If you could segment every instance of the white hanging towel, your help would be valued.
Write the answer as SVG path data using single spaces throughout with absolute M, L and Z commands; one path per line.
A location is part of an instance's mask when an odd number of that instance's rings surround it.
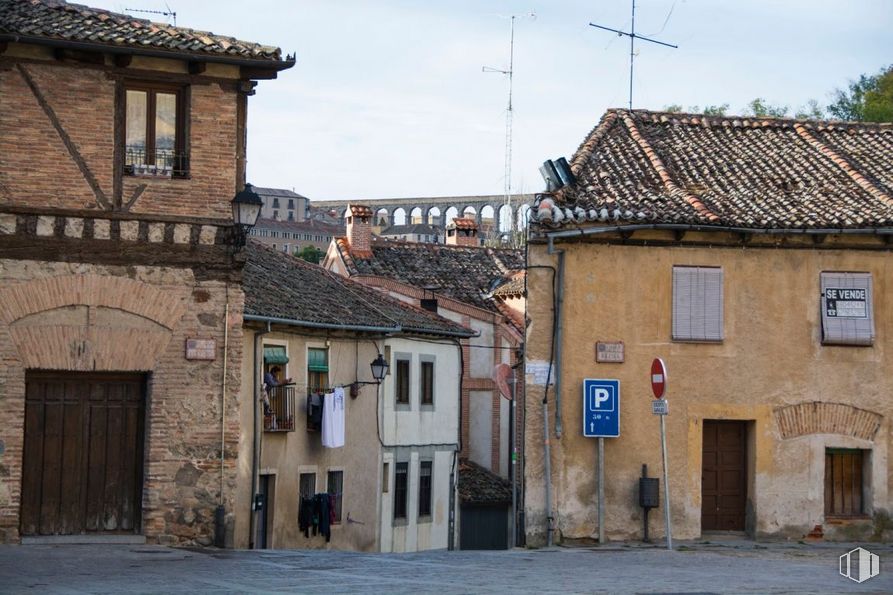
M 344 391 L 342 387 L 337 387 L 330 393 L 325 395 L 323 405 L 322 428 L 322 445 L 325 447 L 334 448 L 343 447 L 345 440 L 345 410 Z

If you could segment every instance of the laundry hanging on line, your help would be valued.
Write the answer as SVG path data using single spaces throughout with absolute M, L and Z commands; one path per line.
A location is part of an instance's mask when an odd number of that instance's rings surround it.
M 332 392 L 324 395 L 322 409 L 322 444 L 324 447 L 333 448 L 343 447 L 345 443 L 345 397 L 343 388 L 335 387 Z

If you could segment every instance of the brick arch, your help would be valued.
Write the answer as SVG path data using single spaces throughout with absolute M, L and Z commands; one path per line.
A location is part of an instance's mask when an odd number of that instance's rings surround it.
M 8 325 L 26 316 L 67 306 L 88 306 L 118 309 L 146 318 L 171 331 L 184 312 L 185 304 L 183 299 L 149 284 L 125 278 L 89 274 L 85 275 L 67 275 L 37 279 L 0 290 L 0 321 Z
M 146 283 L 124 278 L 93 275 L 66 275 L 33 280 L 0 290 L 0 322 L 8 325 L 9 335 L 24 368 L 81 371 L 148 371 L 154 369 L 158 358 L 170 342 L 174 328 L 186 309 L 185 298 Z
M 883 416 L 877 413 L 841 403 L 815 402 L 805 402 L 779 408 L 773 412 L 783 440 L 811 434 L 838 434 L 856 437 L 864 440 L 873 441 L 881 425 Z

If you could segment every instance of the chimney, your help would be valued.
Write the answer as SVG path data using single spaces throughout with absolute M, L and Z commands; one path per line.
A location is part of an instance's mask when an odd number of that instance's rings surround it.
M 478 236 L 478 224 L 471 218 L 456 218 L 446 227 L 446 238 L 445 242 L 447 245 L 470 246 L 480 246 L 480 240 Z
M 372 209 L 368 206 L 356 205 L 350 204 L 345 214 L 346 222 L 346 235 L 351 253 L 355 253 L 358 255 L 371 255 L 371 220 L 373 213 Z

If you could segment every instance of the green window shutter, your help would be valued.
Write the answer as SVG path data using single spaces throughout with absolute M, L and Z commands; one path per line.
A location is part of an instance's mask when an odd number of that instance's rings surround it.
M 308 349 L 308 370 L 316 372 L 328 372 L 327 349 Z
M 289 359 L 286 353 L 285 347 L 281 346 L 264 346 L 264 362 L 267 364 L 285 364 L 289 362 Z

